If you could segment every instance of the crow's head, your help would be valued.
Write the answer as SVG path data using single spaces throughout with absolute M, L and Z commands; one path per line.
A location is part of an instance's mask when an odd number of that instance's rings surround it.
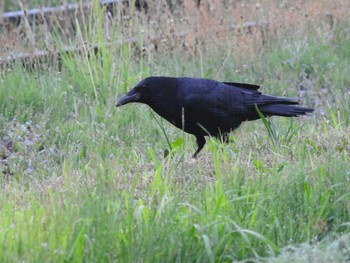
M 149 105 L 153 103 L 152 102 L 166 93 L 169 93 L 170 89 L 169 88 L 174 85 L 172 84 L 176 81 L 175 78 L 161 77 L 149 77 L 139 82 L 132 90 L 122 96 L 118 101 L 116 105 L 118 107 L 133 102 L 144 103 Z

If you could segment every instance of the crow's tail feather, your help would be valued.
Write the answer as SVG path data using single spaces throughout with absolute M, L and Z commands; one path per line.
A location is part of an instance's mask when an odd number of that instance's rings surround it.
M 261 98 L 260 105 L 256 105 L 258 106 L 260 111 L 266 116 L 275 116 L 294 117 L 302 115 L 306 115 L 308 112 L 312 112 L 314 110 L 311 108 L 298 106 L 298 101 L 294 99 L 290 98 L 283 97 L 279 97 L 267 95 L 262 95 Z
M 310 112 L 314 112 L 314 109 L 306 107 L 296 106 L 297 105 L 281 104 L 272 104 L 268 105 L 260 106 L 259 109 L 265 116 L 278 116 L 291 117 L 295 117 L 303 115 L 305 115 Z

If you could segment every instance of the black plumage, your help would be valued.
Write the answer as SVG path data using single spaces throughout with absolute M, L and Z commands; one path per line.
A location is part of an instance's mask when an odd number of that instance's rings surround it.
M 265 117 L 272 116 L 296 117 L 313 111 L 312 108 L 297 106 L 298 102 L 294 99 L 283 97 L 279 97 L 263 94 L 258 91 L 259 86 L 250 84 L 229 82 L 221 82 L 209 79 L 181 77 L 177 78 L 169 77 L 148 77 L 140 82 L 131 90 L 120 98 L 116 106 L 118 107 L 133 102 L 137 102 L 146 104 L 152 108 L 155 112 L 177 127 L 195 136 L 197 140 L 198 147 L 193 156 L 196 157 L 205 144 L 205 136 L 213 136 L 227 141 L 228 133 L 234 130 L 244 121 L 256 120 L 260 117 L 256 110 L 256 105 Z

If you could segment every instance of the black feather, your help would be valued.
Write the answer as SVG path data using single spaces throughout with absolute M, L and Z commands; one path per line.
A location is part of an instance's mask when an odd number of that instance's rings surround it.
M 200 152 L 205 143 L 205 136 L 214 136 L 226 140 L 228 133 L 237 128 L 244 121 L 255 120 L 259 118 L 256 107 L 266 116 L 283 116 L 287 117 L 300 116 L 313 111 L 312 108 L 297 106 L 298 102 L 294 99 L 283 97 L 279 97 L 263 94 L 258 90 L 260 86 L 250 84 L 230 82 L 220 82 L 208 79 L 181 77 L 182 78 L 162 77 L 150 77 L 143 80 L 139 83 L 130 91 L 121 97 L 117 104 L 118 107 L 131 102 L 137 102 L 147 104 L 158 114 L 177 127 L 195 136 L 197 140 L 198 148 L 194 154 L 194 158 Z

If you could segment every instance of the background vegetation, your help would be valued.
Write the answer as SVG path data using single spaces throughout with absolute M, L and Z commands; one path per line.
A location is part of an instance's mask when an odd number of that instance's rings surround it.
M 15 50 L 33 52 L 41 48 L 59 50 L 64 44 L 81 48 L 81 53 L 64 53 L 59 60 L 53 57 L 44 63 L 24 64 L 19 61 L 3 67 L 0 74 L 0 153 L 1 157 L 0 240 L 0 262 L 30 261 L 35 262 L 223 262 L 237 261 L 274 262 L 346 262 L 350 257 L 349 215 L 350 209 L 350 130 L 349 126 L 350 100 L 350 62 L 349 5 L 341 1 L 332 2 L 332 9 L 326 1 L 291 1 L 287 4 L 276 1 L 262 3 L 237 1 L 216 2 L 202 1 L 199 9 L 188 9 L 193 1 L 184 1 L 183 5 L 150 5 L 149 13 L 118 7 L 114 16 L 107 19 L 105 13 L 96 5 L 89 14 L 74 18 L 74 30 L 68 25 L 48 30 L 52 25 L 45 22 L 35 26 L 22 24 L 12 32 L 3 32 L 2 41 L 14 43 L 12 50 L 5 42 L 3 51 L 6 56 Z M 178 130 L 152 113 L 146 105 L 130 105 L 116 109 L 115 104 L 118 98 L 140 80 L 150 75 L 191 76 L 262 84 L 262 92 L 300 98 L 300 103 L 317 109 L 310 117 L 294 119 L 270 118 L 268 131 L 261 121 L 246 123 L 231 135 L 229 145 L 223 145 L 212 138 L 196 160 L 190 158 L 196 146 L 193 137 Z M 163 151 L 168 148 L 162 127 L 172 142 L 173 150 L 167 158 Z M 97 55 L 89 48 L 96 43 L 100 45 Z M 249 26 L 253 18 L 260 26 Z

